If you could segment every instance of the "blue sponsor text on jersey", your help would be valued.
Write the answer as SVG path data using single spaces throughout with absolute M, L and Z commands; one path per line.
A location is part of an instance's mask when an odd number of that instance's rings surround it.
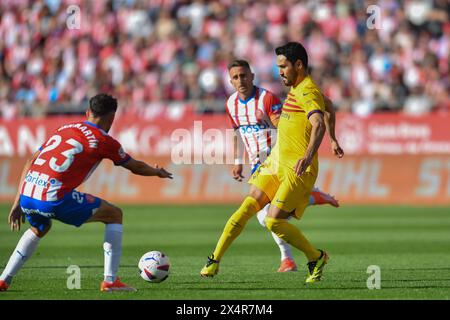
M 239 129 L 243 134 L 248 133 L 255 133 L 261 131 L 259 130 L 264 130 L 269 128 L 269 125 L 266 123 L 257 123 L 259 124 L 249 125 L 241 125 L 239 128 Z
M 39 176 L 33 176 L 31 172 L 28 172 L 28 173 L 25 178 L 25 180 L 29 183 L 35 184 L 35 185 L 44 187 L 45 188 L 49 188 L 50 186 L 50 182 L 48 181 L 48 177 L 43 179 L 38 175 Z

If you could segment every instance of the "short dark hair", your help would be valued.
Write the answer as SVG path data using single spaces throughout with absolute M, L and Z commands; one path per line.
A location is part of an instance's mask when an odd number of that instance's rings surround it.
M 286 57 L 288 61 L 290 61 L 293 65 L 299 59 L 302 63 L 306 71 L 308 68 L 308 56 L 306 50 L 303 45 L 297 42 L 290 42 L 282 46 L 276 48 L 275 51 L 276 55 L 282 55 Z
M 248 69 L 249 70 L 251 70 L 250 67 L 249 63 L 245 60 L 241 60 L 237 59 L 228 64 L 228 70 L 230 70 L 234 67 L 244 67 Z
M 117 108 L 117 100 L 113 97 L 107 94 L 101 93 L 92 97 L 89 101 L 89 107 L 91 111 L 95 117 L 101 117 L 106 115 L 112 112 L 116 112 Z

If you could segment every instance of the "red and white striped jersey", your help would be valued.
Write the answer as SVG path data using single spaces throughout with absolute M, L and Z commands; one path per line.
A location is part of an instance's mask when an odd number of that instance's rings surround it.
M 38 200 L 47 201 L 55 201 L 63 198 L 66 193 L 71 191 L 77 187 L 91 175 L 102 159 L 107 158 L 112 160 L 115 165 L 121 165 L 127 162 L 131 157 L 124 151 L 119 142 L 114 139 L 103 130 L 94 124 L 86 121 L 87 122 L 74 123 L 65 125 L 56 130 L 52 136 L 42 145 L 38 156 L 31 166 L 26 176 L 22 186 L 21 194 Z
M 245 101 L 241 100 L 236 92 L 229 97 L 226 104 L 226 112 L 233 128 L 239 131 L 249 157 L 252 167 L 259 162 L 262 162 L 269 153 L 276 140 L 276 129 L 269 117 L 274 114 L 281 114 L 282 105 L 278 97 L 269 91 L 265 89 L 255 86 L 253 95 Z

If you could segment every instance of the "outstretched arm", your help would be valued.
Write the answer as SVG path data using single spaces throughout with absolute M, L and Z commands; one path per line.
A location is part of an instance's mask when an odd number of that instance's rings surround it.
M 344 151 L 340 146 L 335 135 L 335 112 L 334 107 L 332 102 L 329 98 L 324 95 L 323 96 L 325 104 L 325 112 L 324 116 L 326 129 L 328 135 L 330 139 L 332 151 L 334 155 L 341 159 L 344 155 Z
M 150 166 L 144 162 L 131 158 L 131 159 L 121 166 L 131 171 L 133 174 L 145 176 L 157 176 L 161 178 L 166 178 L 173 179 L 172 174 L 156 164 L 155 163 L 155 167 Z

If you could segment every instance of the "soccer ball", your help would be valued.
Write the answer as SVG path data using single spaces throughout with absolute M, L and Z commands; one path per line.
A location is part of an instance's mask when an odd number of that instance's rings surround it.
M 146 281 L 156 283 L 164 281 L 169 275 L 170 262 L 168 257 L 163 253 L 159 251 L 151 251 L 146 253 L 141 257 L 139 261 L 138 266 L 140 272 L 140 276 Z

